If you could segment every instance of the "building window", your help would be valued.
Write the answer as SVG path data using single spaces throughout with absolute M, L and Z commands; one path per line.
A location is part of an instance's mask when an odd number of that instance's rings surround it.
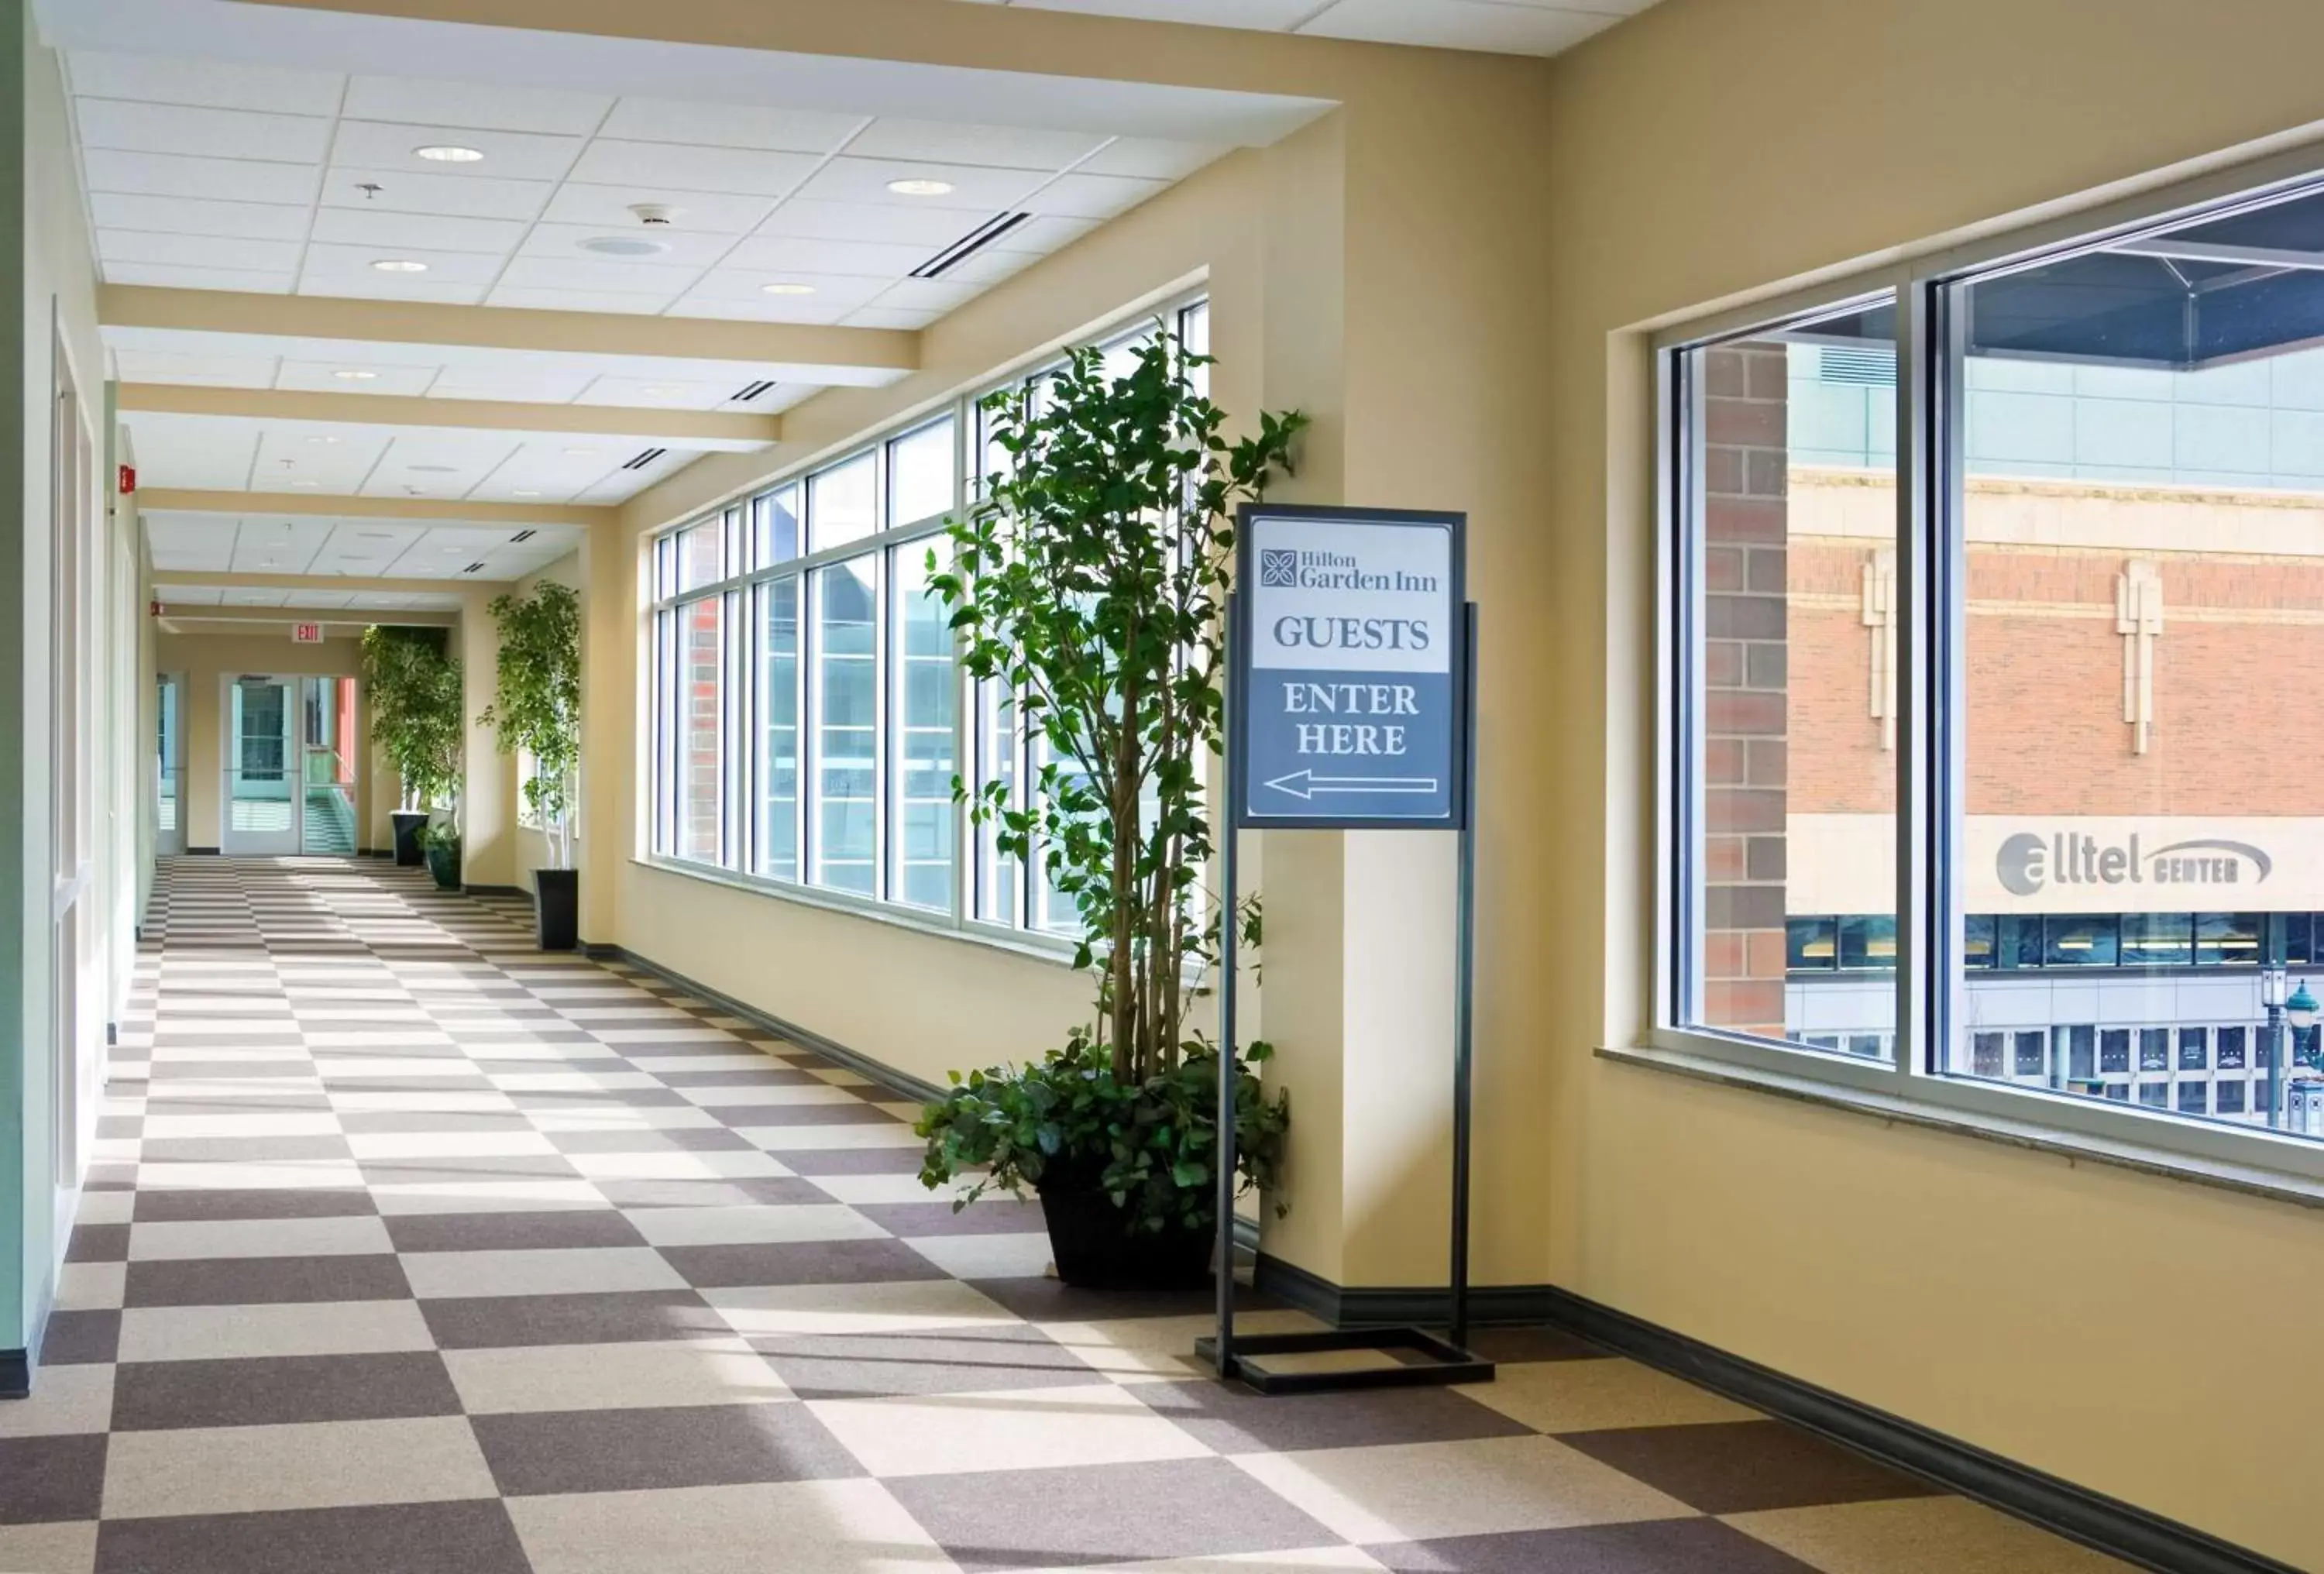
M 649 847 L 659 857 L 779 887 L 809 887 L 844 902 L 869 901 L 912 912 L 926 923 L 1079 933 L 1079 916 L 1039 878 L 998 852 L 990 829 L 964 843 L 964 815 L 953 796 L 957 776 L 1022 792 L 1045 759 L 1041 741 L 1023 729 L 1013 697 L 985 684 L 971 693 L 961 674 L 947 608 L 928 595 L 932 556 L 946 549 L 945 524 L 977 495 L 1008 456 L 986 438 L 975 397 L 962 400 L 658 537 L 648 548 Z M 1207 343 L 1207 305 L 1199 299 L 1167 308 L 1175 329 L 1195 349 Z M 1039 388 L 1046 370 L 1038 368 L 1003 384 Z M 1150 330 L 1150 316 L 1117 342 L 1127 347 Z

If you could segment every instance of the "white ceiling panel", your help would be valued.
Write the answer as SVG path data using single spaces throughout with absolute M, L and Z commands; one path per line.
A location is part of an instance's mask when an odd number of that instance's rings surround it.
M 188 290 L 209 290 L 279 294 L 290 294 L 295 279 L 292 273 L 193 268 L 174 265 L 105 262 L 101 270 L 107 283 L 150 286 Z
M 489 130 L 586 135 L 594 132 L 613 103 L 610 95 L 498 83 L 481 83 L 358 75 L 349 82 L 343 114 L 350 118 Z
M 1005 250 L 997 246 L 978 251 L 946 269 L 941 276 L 946 281 L 986 287 L 1003 281 L 1041 259 L 1038 253 Z
M 1185 143 L 1160 139 L 1125 137 L 1114 139 L 1074 168 L 1077 173 L 1132 176 L 1167 180 L 1181 179 L 1233 150 L 1223 144 Z
M 291 592 L 282 589 L 227 587 L 223 590 L 220 605 L 239 607 L 281 607 L 289 604 Z
M 926 327 L 944 314 L 935 308 L 918 309 L 905 309 L 874 306 L 857 310 L 842 319 L 845 326 L 888 329 L 914 330 Z
M 1369 41 L 1546 56 L 1559 52 L 1621 20 L 1610 5 L 1603 12 L 1486 0 L 1338 0 L 1298 32 L 1308 34 Z
M 727 405 L 741 385 L 727 380 L 715 382 L 688 382 L 606 377 L 596 380 L 575 402 L 586 405 L 655 408 L 703 411 L 718 410 Z
M 1202 25 L 1275 31 L 1290 28 L 1315 11 L 1319 0 L 1014 0 L 1022 7 L 1093 14 L 1169 20 Z
M 775 322 L 811 325 L 835 325 L 856 307 L 856 296 L 772 297 L 754 294 L 728 298 L 694 294 L 681 298 L 669 308 L 669 316 L 738 321 Z M 881 287 L 881 281 L 854 281 L 870 284 L 873 292 Z
M 1028 190 L 1043 182 L 1043 176 L 1030 171 L 926 162 L 863 159 L 843 155 L 832 160 L 800 188 L 797 195 L 808 199 L 999 212 L 1015 206 Z M 889 190 L 890 182 L 908 179 L 938 180 L 952 188 L 946 193 L 918 197 L 901 195 Z
M 515 365 L 483 367 L 447 366 L 428 390 L 436 398 L 521 401 L 539 403 L 561 403 L 574 400 L 594 379 L 590 372 L 563 365 Z
M 426 167 L 438 174 L 465 179 L 471 172 L 482 179 L 561 179 L 584 144 L 582 137 L 410 123 L 341 120 L 330 152 L 334 164 L 390 170 L 415 168 L 417 147 L 433 145 L 463 145 L 484 152 L 484 159 L 473 164 L 437 164 Z
M 1091 155 L 1109 140 L 1102 134 L 1002 126 L 974 125 L 885 117 L 876 120 L 847 147 L 848 155 L 911 161 L 922 161 L 1044 171 L 1052 171 Z
M 867 303 L 898 277 L 814 273 L 795 270 L 767 270 L 731 267 L 711 271 L 688 294 L 687 299 L 752 303 L 770 312 L 827 306 L 846 308 Z M 807 295 L 768 295 L 764 287 L 770 283 L 807 285 L 814 293 Z M 770 316 L 765 320 L 793 320 Z
M 401 276 L 337 272 L 310 269 L 301 279 L 296 293 L 308 296 L 414 301 L 456 305 L 481 305 L 489 287 L 483 283 L 456 283 L 449 281 Z
M 981 286 L 944 278 L 933 279 L 906 279 L 891 284 L 876 298 L 876 305 L 891 309 L 932 308 L 947 311 L 981 292 Z
M 244 490 L 248 487 L 258 430 L 219 426 L 202 418 L 149 412 L 126 412 L 123 419 L 131 430 L 139 465 L 141 484 L 153 487 L 213 490 Z
M 375 247 L 374 254 L 441 252 L 467 252 L 505 256 L 524 239 L 528 226 L 524 220 L 407 213 L 381 207 L 325 207 L 314 216 L 311 235 L 314 242 Z
M 361 495 L 381 497 L 460 498 L 502 464 L 520 445 L 519 438 L 491 433 L 447 433 L 404 434 L 394 440 L 361 489 Z
M 236 533 L 235 545 L 230 566 L 233 571 L 296 574 L 308 572 L 316 555 L 332 531 L 331 521 L 319 520 L 275 520 L 244 518 Z
M 520 256 L 510 262 L 503 278 L 511 286 L 523 288 L 650 293 L 681 290 L 701 273 L 698 267 L 672 267 L 649 262 L 629 262 L 576 254 L 568 257 Z
M 321 160 L 333 124 L 328 118 L 89 97 L 78 99 L 79 130 L 86 147 L 281 162 L 309 163 Z
M 639 204 L 657 204 L 675 210 L 671 228 L 692 232 L 738 235 L 755 229 L 774 207 L 774 198 L 654 185 L 599 184 L 576 179 L 559 188 L 541 216 L 545 221 L 620 230 L 643 226 L 631 207 Z
M 664 247 L 661 252 L 632 260 L 657 267 L 706 267 L 723 259 L 735 245 L 738 235 L 707 233 L 673 225 L 647 227 L 627 215 L 625 224 L 597 226 L 544 223 L 534 226 L 522 243 L 521 254 L 528 256 L 622 261 L 630 259 L 605 258 L 585 248 L 583 242 L 609 238 L 627 242 L 642 242 Z
M 1096 219 L 1108 218 L 1126 210 L 1165 189 L 1169 182 L 1132 177 L 1074 173 L 1064 174 L 1019 205 L 1034 214 Z
M 98 230 L 129 231 L 296 242 L 305 239 L 310 220 L 307 207 L 301 206 L 96 192 L 88 198 L 93 219 Z
M 677 297 L 678 290 L 669 290 L 653 292 L 565 290 L 513 286 L 505 281 L 487 295 L 484 304 L 518 308 L 641 315 L 656 315 L 665 310 Z
M 287 359 L 281 365 L 276 386 L 282 389 L 327 392 L 413 396 L 426 393 L 439 370 L 435 364 L 405 365 L 366 362 L 341 363 L 311 363 Z M 337 373 L 353 370 L 370 372 L 372 376 L 354 380 L 337 376 Z
M 785 152 L 601 139 L 594 143 L 571 170 L 574 179 L 597 184 L 660 187 L 670 189 L 776 197 L 790 192 L 817 167 L 816 155 Z
M 115 367 L 119 380 L 130 382 L 156 382 L 253 388 L 272 387 L 278 364 L 274 357 L 192 354 L 121 348 L 115 353 Z
M 78 51 L 69 58 L 71 91 L 83 96 L 184 106 L 267 111 L 327 116 L 337 114 L 345 80 L 341 74 L 139 54 Z
M 221 604 L 224 592 L 222 587 L 182 585 L 157 584 L 153 586 L 154 597 L 167 606 L 182 605 L 204 605 L 214 606 Z
M 599 135 L 623 140 L 821 154 L 834 152 L 867 123 L 862 116 L 752 105 L 625 97 L 604 122 Z
M 414 283 L 488 285 L 498 276 L 503 262 L 501 253 L 424 251 L 415 247 L 347 246 L 316 244 L 307 247 L 304 273 L 306 279 L 339 278 L 372 284 Z M 424 273 L 383 272 L 372 265 L 379 260 L 420 261 L 428 264 Z
M 434 174 L 401 168 L 333 167 L 323 184 L 322 207 L 524 221 L 535 218 L 558 188 L 553 181 Z
M 84 146 L 83 161 L 88 187 L 93 192 L 113 192 L 306 206 L 313 202 L 321 172 L 316 166 L 100 149 Z
M 727 261 L 730 266 L 780 274 L 788 273 L 901 277 L 928 261 L 939 248 L 918 244 L 839 241 L 785 236 L 760 236 L 745 239 L 734 247 Z
M 301 483 L 331 493 L 352 493 L 374 469 L 391 440 L 383 436 L 352 434 L 343 437 L 279 428 L 263 429 L 252 469 L 252 490 L 262 492 L 309 489 Z
M 983 220 L 980 216 L 952 208 L 909 205 L 905 203 L 835 202 L 797 198 L 781 205 L 758 227 L 761 235 L 917 245 L 929 255 L 959 239 Z
M 301 250 L 300 242 L 256 240 L 209 235 L 158 234 L 150 232 L 100 230 L 97 235 L 99 256 L 106 262 L 141 262 L 196 268 L 270 272 L 288 272 L 297 267 Z

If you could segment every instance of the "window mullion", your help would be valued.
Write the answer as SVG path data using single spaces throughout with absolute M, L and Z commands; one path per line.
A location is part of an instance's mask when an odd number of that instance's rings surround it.
M 1944 888 L 1951 884 L 1935 833 L 1945 819 L 1945 796 L 1936 791 L 1934 675 L 1936 605 L 1942 577 L 1934 573 L 1941 529 L 1930 509 L 1929 465 L 1939 458 L 1931 445 L 1931 289 L 1923 282 L 1907 281 L 1897 290 L 1895 347 L 1896 430 L 1896 573 L 1895 924 L 1894 1068 L 1902 1075 L 1933 1067 L 1941 1029 L 1942 958 L 1951 949 L 1939 942 L 1948 929 Z

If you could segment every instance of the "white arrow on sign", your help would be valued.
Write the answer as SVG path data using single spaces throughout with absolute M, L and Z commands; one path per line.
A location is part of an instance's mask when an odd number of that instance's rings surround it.
M 1263 785 L 1306 799 L 1328 794 L 1431 794 L 1439 789 L 1436 778 L 1356 777 L 1343 778 L 1318 777 L 1305 769 L 1267 781 Z

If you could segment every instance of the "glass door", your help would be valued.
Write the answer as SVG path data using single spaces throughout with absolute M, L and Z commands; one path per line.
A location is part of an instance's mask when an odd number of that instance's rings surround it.
M 355 708 L 355 679 L 344 677 L 301 678 L 302 851 L 317 855 L 352 856 L 357 849 L 355 764 L 357 754 Z
M 155 850 L 160 855 L 173 855 L 184 852 L 181 717 L 181 682 L 176 675 L 161 675 L 158 681 L 158 716 L 156 747 L 156 798 L 154 824 Z
M 227 681 L 221 852 L 229 856 L 278 856 L 300 851 L 300 825 L 293 794 L 298 736 L 292 691 L 296 679 L 245 675 Z

